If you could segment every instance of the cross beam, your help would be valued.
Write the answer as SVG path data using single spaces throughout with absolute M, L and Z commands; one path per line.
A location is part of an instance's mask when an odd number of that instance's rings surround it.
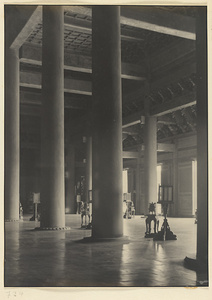
M 11 48 L 15 48 L 16 49 L 20 48 L 29 36 L 38 23 L 41 22 L 42 18 L 42 8 L 41 6 L 37 6 L 26 23 L 17 35 L 13 41 L 11 45 Z M 15 17 L 17 16 L 12 16 Z
M 64 81 L 64 92 L 71 93 L 86 95 L 92 96 L 92 89 L 91 82 L 87 81 L 65 78 Z M 20 74 L 20 86 L 22 87 L 38 89 L 41 89 L 41 80 L 42 76 L 41 73 L 33 72 L 29 72 L 21 71 Z
M 162 116 L 166 114 L 171 113 L 178 110 L 188 107 L 189 107 L 196 104 L 196 94 L 195 92 L 191 92 L 184 95 L 173 98 L 173 100 L 166 102 L 165 102 L 162 104 L 153 106 L 150 110 L 150 115 L 155 116 Z
M 158 8 L 141 6 L 122 6 L 121 9 L 121 19 L 120 17 L 121 24 L 152 31 L 160 33 L 165 34 L 171 35 L 183 38 L 194 40 L 196 39 L 195 26 L 195 19 L 191 17 L 171 13 L 171 12 L 159 10 Z M 64 9 L 73 13 L 80 14 L 92 17 L 92 9 L 87 7 L 79 6 L 65 6 Z
M 86 73 L 92 73 L 92 58 L 88 56 L 83 55 L 75 54 L 69 51 L 65 51 L 64 56 L 64 69 L 67 70 L 76 71 Z M 41 47 L 32 46 L 28 44 L 26 44 L 21 47 L 20 56 L 20 62 L 42 66 L 42 51 Z M 143 66 L 134 64 L 126 63 L 122 63 L 121 68 L 122 66 L 122 73 L 121 77 L 126 79 L 137 80 L 141 80 L 139 81 L 145 80 L 146 76 L 146 69 L 144 65 Z

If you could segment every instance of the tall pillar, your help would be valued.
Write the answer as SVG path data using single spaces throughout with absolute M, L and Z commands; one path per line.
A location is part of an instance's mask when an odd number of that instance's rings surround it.
M 144 174 L 143 159 L 141 158 L 142 154 L 141 155 L 141 150 L 139 150 L 139 158 L 137 159 L 136 174 L 136 206 L 135 204 L 136 210 L 136 214 L 141 215 L 139 214 L 144 214 L 145 202 L 145 187 L 144 178 L 145 178 Z
M 92 55 L 93 91 L 93 153 L 93 207 L 92 230 L 92 237 L 97 238 L 111 238 L 123 236 L 122 196 L 122 110 L 121 87 L 121 55 L 120 32 L 120 7 L 116 6 L 94 6 L 92 20 L 92 32 L 93 38 L 92 45 L 93 57 Z
M 208 171 L 207 150 L 208 145 L 207 138 L 207 123 L 208 119 L 207 102 L 207 41 L 207 8 L 202 8 L 202 7 L 198 9 L 199 14 L 197 20 L 197 35 L 196 40 L 197 62 L 197 131 L 197 212 L 198 216 L 197 233 L 197 259 L 207 264 L 208 260 L 208 191 Z
M 178 193 L 178 145 L 176 140 L 175 143 L 175 149 L 173 153 L 173 192 L 174 210 L 174 215 L 175 217 L 178 216 L 178 209 L 179 205 L 178 200 L 179 202 Z
M 92 190 L 92 137 L 88 136 L 86 142 L 86 176 L 85 174 L 86 182 L 86 198 L 85 196 L 86 202 L 89 202 L 89 191 Z
M 149 203 L 153 202 L 157 202 L 157 119 L 156 117 L 146 116 L 145 119 L 145 128 L 144 126 L 145 134 L 145 138 L 144 163 L 145 185 L 145 202 L 144 213 L 147 214 L 148 212 Z
M 5 221 L 15 221 L 19 220 L 19 194 L 20 162 L 19 164 L 20 156 L 20 114 L 19 91 L 19 50 L 6 47 L 6 70 L 5 105 Z
M 140 205 L 141 199 L 141 190 L 140 188 L 141 184 L 140 179 L 141 181 L 140 174 L 140 167 L 141 169 L 140 163 L 140 159 L 141 158 L 137 159 L 136 172 L 136 202 L 135 204 L 136 214 L 140 214 L 141 212 L 140 206 L 142 205 Z
M 43 6 L 43 31 L 42 72 L 42 138 L 41 142 L 42 150 L 42 162 L 41 205 L 42 209 L 41 218 L 41 228 L 46 228 L 50 229 L 55 228 L 63 228 L 65 225 L 65 207 L 64 184 L 64 68 L 64 15 L 62 6 Z
M 207 104 L 208 96 L 207 92 L 208 88 L 207 75 L 207 7 L 199 7 L 197 10 L 196 37 L 196 46 L 197 68 L 197 144 L 197 250 L 195 259 L 186 257 L 184 260 L 188 268 L 199 270 L 202 271 L 197 273 L 197 280 L 199 276 L 204 285 L 208 285 L 208 156 L 207 158 L 208 150 L 208 138 L 207 134 L 208 118 L 208 108 Z
M 65 190 L 65 212 L 68 214 L 74 214 L 76 211 L 75 204 L 76 200 L 75 199 L 75 150 L 74 145 L 75 144 L 71 143 L 67 146 L 67 151 L 66 170 L 66 178 L 65 185 L 66 183 Z

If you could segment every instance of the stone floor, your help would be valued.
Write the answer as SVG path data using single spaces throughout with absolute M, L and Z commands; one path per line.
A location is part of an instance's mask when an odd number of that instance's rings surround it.
M 84 242 L 83 238 L 91 235 L 91 231 L 80 228 L 80 215 L 66 215 L 66 225 L 71 226 L 71 230 L 63 231 L 38 231 L 33 229 L 39 226 L 39 222 L 31 222 L 27 216 L 20 223 L 5 223 L 5 287 L 121 287 L 165 287 L 196 286 L 204 284 L 205 277 L 204 274 L 198 274 L 194 271 L 184 268 L 183 261 L 186 256 L 195 257 L 196 245 L 196 225 L 193 218 L 168 218 L 171 229 L 177 236 L 177 240 L 167 241 L 156 241 L 144 238 L 145 230 L 145 219 L 139 216 L 128 220 L 124 219 L 124 238 L 118 239 L 112 241 L 96 242 Z

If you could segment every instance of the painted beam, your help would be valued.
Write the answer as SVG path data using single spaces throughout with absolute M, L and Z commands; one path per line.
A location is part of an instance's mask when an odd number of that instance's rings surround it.
M 165 116 L 162 116 L 158 117 L 157 122 L 159 124 L 169 125 L 173 125 L 177 123 L 175 122 L 171 119 L 171 118 L 164 115 Z
M 165 103 L 151 107 L 150 111 L 150 115 L 155 116 L 162 116 L 166 114 L 174 112 L 174 111 L 188 107 L 189 107 L 196 104 L 196 94 L 197 93 L 193 92 L 188 93 L 188 94 L 172 98 L 174 99 L 168 102 L 163 102 Z
M 89 56 L 74 54 L 69 51 L 65 51 L 64 56 L 64 69 L 67 70 L 76 71 L 86 73 L 92 73 L 92 58 Z M 33 46 L 29 44 L 26 44 L 22 46 L 20 53 L 20 62 L 42 66 L 42 48 L 38 46 Z M 146 69 L 145 65 L 141 66 L 139 65 L 126 63 L 122 63 L 122 78 L 126 79 L 137 80 L 141 80 L 139 81 L 145 80 L 146 76 Z
M 136 146 L 139 151 L 135 152 L 136 151 L 123 151 L 123 158 L 137 158 L 141 157 L 138 155 L 143 153 L 145 149 L 145 145 L 143 144 L 139 144 L 141 145 L 136 145 Z M 175 145 L 170 143 L 157 143 L 157 152 L 174 152 L 175 150 Z
M 122 127 L 122 129 L 125 129 L 131 126 L 138 124 L 145 124 L 145 116 L 142 115 L 141 111 L 139 111 L 135 113 L 130 115 L 123 118 Z M 168 117 L 166 116 L 159 116 L 157 122 L 159 124 L 164 124 L 168 125 L 172 124 L 176 124 L 176 122 L 175 122 Z M 128 132 L 127 130 L 126 133 Z
M 177 150 L 182 149 L 194 147 L 198 146 L 197 145 L 197 135 L 193 135 L 191 136 L 183 137 L 178 139 L 177 147 L 179 149 Z
M 39 110 L 40 113 L 41 99 L 41 93 L 34 93 L 29 91 L 25 91 L 21 90 L 20 93 L 20 102 L 21 106 L 30 107 L 31 105 L 32 107 L 32 111 L 30 108 L 28 110 L 28 111 L 31 116 L 33 110 L 36 110 L 36 114 Z M 65 104 L 65 108 L 78 109 L 88 109 L 90 106 L 91 108 L 91 98 L 77 98 L 73 95 L 71 95 L 65 94 L 64 99 Z M 27 112 L 27 108 L 25 108 L 24 111 L 25 115 Z
M 139 152 L 127 151 L 123 151 L 122 154 L 122 158 L 125 159 L 132 159 L 130 158 L 134 159 L 138 159 L 139 157 Z
M 64 92 L 78 94 L 87 95 L 91 96 L 92 94 L 92 89 L 91 82 L 67 78 L 65 78 L 64 83 Z M 42 73 L 21 71 L 20 74 L 20 86 L 23 87 L 38 89 L 41 89 L 41 74 Z
M 157 158 L 157 162 L 160 163 L 164 162 L 165 161 L 169 161 L 173 160 L 173 153 L 158 152 Z
M 174 144 L 158 143 L 157 144 L 157 151 L 160 152 L 174 152 L 175 150 L 175 146 Z
M 166 88 L 170 86 L 171 84 L 175 84 L 181 80 L 182 78 L 189 77 L 191 74 L 196 73 L 196 63 L 195 61 L 191 61 L 187 60 L 189 61 L 185 61 L 182 65 L 177 67 L 169 66 L 169 71 L 165 71 L 160 73 L 154 74 L 153 72 L 152 76 L 151 91 L 158 91 L 158 89 Z M 135 92 L 132 92 L 126 95 L 124 95 L 123 99 L 123 103 L 125 104 L 130 103 L 138 99 L 144 99 L 146 95 L 145 94 L 145 89 L 146 88 L 142 87 L 140 89 Z M 141 111 L 141 114 L 143 114 L 143 111 Z

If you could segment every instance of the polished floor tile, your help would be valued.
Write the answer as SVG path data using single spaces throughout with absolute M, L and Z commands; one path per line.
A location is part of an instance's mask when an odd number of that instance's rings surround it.
M 144 238 L 145 230 L 145 219 L 140 216 L 128 220 L 124 219 L 124 238 L 100 242 L 87 242 L 82 238 L 91 236 L 91 230 L 85 230 L 80 228 L 80 215 L 66 215 L 66 225 L 71 226 L 71 230 L 65 231 L 38 231 L 33 229 L 39 226 L 39 222 L 29 222 L 25 216 L 24 221 L 17 223 L 5 223 L 5 286 L 14 287 L 32 287 L 36 286 L 45 287 L 83 287 L 87 286 L 100 287 L 112 287 L 116 286 L 127 287 L 137 286 L 138 287 L 193 286 L 197 285 L 198 276 L 204 276 L 184 267 L 183 261 L 186 256 L 195 257 L 196 249 L 196 225 L 193 219 L 168 218 L 171 229 L 177 236 L 177 240 L 167 241 L 154 241 L 150 238 Z

